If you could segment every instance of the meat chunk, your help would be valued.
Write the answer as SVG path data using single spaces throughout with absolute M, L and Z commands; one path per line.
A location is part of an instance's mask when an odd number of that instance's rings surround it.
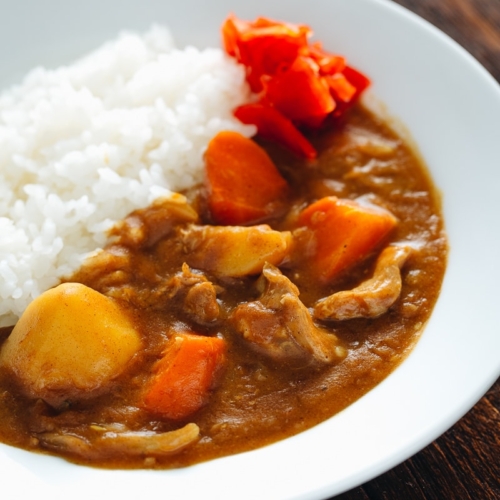
M 207 281 L 198 283 L 192 286 L 187 293 L 184 302 L 185 309 L 191 317 L 195 319 L 197 323 L 204 324 L 212 323 L 218 319 L 220 311 L 219 305 L 217 301 L 216 289 L 212 283 Z
M 345 351 L 340 345 L 335 335 L 315 326 L 308 310 L 298 297 L 299 293 L 298 288 L 274 266 L 266 264 L 257 285 L 262 293 L 259 300 L 243 304 L 236 307 L 231 316 L 231 322 L 238 333 L 257 351 L 275 361 L 299 368 L 314 364 L 319 366 L 334 362 L 345 355 Z
M 110 246 L 103 249 L 99 250 L 88 256 L 78 272 L 73 275 L 72 281 L 86 283 L 92 283 L 91 287 L 105 294 L 112 288 L 122 286 L 131 280 L 131 252 L 126 247 Z
M 110 235 L 114 244 L 132 248 L 147 248 L 153 245 L 162 238 L 172 233 L 174 229 L 177 225 L 196 222 L 198 219 L 198 214 L 189 204 L 187 200 L 184 196 L 174 192 L 170 197 L 164 197 L 156 200 L 147 208 L 135 210 L 122 221 L 118 222 L 110 231 Z
M 162 433 L 157 433 L 149 431 L 138 432 L 109 430 L 105 427 L 95 426 L 91 429 L 92 439 L 83 436 L 74 431 L 62 432 L 50 432 L 38 434 L 37 438 L 43 448 L 66 453 L 89 460 L 101 460 L 107 458 L 119 457 L 125 454 L 129 456 L 159 457 L 166 456 L 179 452 L 188 446 L 198 441 L 200 432 L 199 427 L 192 422 L 179 429 Z M 89 433 L 88 429 L 85 434 Z
M 322 320 L 344 320 L 363 317 L 368 318 L 375 318 L 385 313 L 397 300 L 401 292 L 402 282 L 400 270 L 411 253 L 411 247 L 400 245 L 390 245 L 383 250 L 377 259 L 373 276 L 352 290 L 338 292 L 318 301 L 314 308 L 314 318 Z
M 164 286 L 162 293 L 170 299 L 175 297 L 180 298 L 183 302 L 185 311 L 193 320 L 199 324 L 204 324 L 211 323 L 217 320 L 219 316 L 220 310 L 217 300 L 217 292 L 221 291 L 212 284 L 202 273 L 192 271 L 186 263 L 184 263 L 180 272 L 175 274 Z
M 274 265 L 278 265 L 288 256 L 291 243 L 291 233 L 287 231 L 281 232 L 273 230 L 266 224 L 248 227 L 232 226 L 205 226 L 191 225 L 180 232 L 186 254 L 186 262 L 192 267 L 213 273 L 218 276 L 235 277 L 257 274 L 261 272 L 266 261 Z

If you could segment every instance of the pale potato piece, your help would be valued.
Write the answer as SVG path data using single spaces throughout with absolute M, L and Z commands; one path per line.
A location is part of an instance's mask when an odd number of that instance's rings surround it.
M 265 262 L 278 266 L 289 255 L 292 238 L 290 232 L 286 231 L 282 232 L 274 230 L 265 224 L 250 227 L 230 226 L 202 226 L 192 225 L 182 231 L 182 240 L 187 253 L 186 262 L 192 267 L 213 273 L 220 276 L 237 277 L 261 273 Z
M 81 284 L 75 283 L 64 283 L 44 293 L 29 305 L 0 351 L 0 365 L 14 373 L 28 396 L 43 399 L 55 406 L 66 400 L 85 398 L 99 393 L 104 386 L 123 371 L 133 356 L 141 347 L 140 337 L 129 318 L 115 301 Z

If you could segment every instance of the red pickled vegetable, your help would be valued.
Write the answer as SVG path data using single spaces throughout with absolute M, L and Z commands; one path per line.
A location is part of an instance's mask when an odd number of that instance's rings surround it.
M 346 61 L 344 57 L 338 55 L 330 54 L 324 51 L 320 42 L 315 43 L 310 45 L 303 49 L 301 53 L 305 56 L 307 56 L 314 60 L 320 66 L 320 73 L 323 75 L 332 75 L 339 72 L 342 72 L 346 66 Z
M 324 119 L 335 107 L 335 102 L 330 92 L 329 86 L 324 78 L 318 78 L 318 65 L 309 58 L 298 56 L 289 67 L 280 68 L 272 78 L 264 80 L 264 88 L 266 101 L 295 123 L 299 125 L 306 125 L 315 126 L 320 125 Z
M 310 29 L 305 26 L 291 24 L 272 21 L 265 18 L 258 18 L 253 23 L 240 20 L 233 16 L 229 16 L 224 23 L 222 30 L 224 46 L 228 54 L 234 57 L 247 68 L 247 78 L 253 92 L 258 92 L 262 90 L 261 76 L 273 74 L 281 64 L 291 64 L 297 56 L 301 47 L 307 44 L 307 39 L 310 34 Z
M 353 98 L 357 98 L 371 83 L 368 77 L 358 71 L 350 66 L 346 66 L 343 73 L 346 78 L 356 89 L 356 93 Z
M 309 159 L 314 159 L 317 155 L 316 150 L 306 138 L 295 126 L 290 119 L 286 118 L 282 113 L 275 108 L 264 104 L 256 103 L 243 105 L 239 107 L 234 111 L 234 115 L 243 123 L 256 125 L 259 132 L 262 137 L 282 145 L 299 156 Z
M 299 127 L 320 128 L 328 116 L 340 117 L 355 101 L 371 82 L 367 77 L 347 65 L 344 57 L 324 51 L 320 42 L 308 43 L 312 32 L 308 26 L 275 21 L 261 17 L 252 22 L 241 20 L 231 14 L 221 27 L 225 51 L 245 67 L 247 80 L 253 92 L 260 94 L 258 104 L 238 107 L 234 114 L 243 122 L 255 124 L 260 135 L 275 140 L 296 153 L 307 158 L 316 158 L 316 151 L 298 129 Z M 275 124 L 279 127 L 274 134 L 269 128 Z M 300 145 L 294 144 L 298 136 Z
M 339 98 L 337 100 L 337 107 L 332 114 L 336 117 L 340 117 L 352 104 L 354 104 L 361 94 L 371 83 L 369 79 L 364 75 L 353 68 L 348 66 L 346 66 L 342 73 L 347 81 L 355 90 L 350 100 L 344 101 Z M 332 93 L 335 93 L 336 89 L 332 89 Z
M 356 93 L 357 89 L 348 81 L 344 74 L 340 73 L 335 74 L 326 76 L 325 79 L 333 96 L 344 103 L 349 103 L 352 99 Z

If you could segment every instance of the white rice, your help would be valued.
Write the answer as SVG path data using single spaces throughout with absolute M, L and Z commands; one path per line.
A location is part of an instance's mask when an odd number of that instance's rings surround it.
M 185 188 L 203 179 L 202 156 L 208 142 L 219 130 L 237 130 L 250 137 L 254 131 L 253 127 L 244 126 L 232 117 L 232 109 L 247 100 L 249 96 L 242 69 L 217 49 L 174 49 L 169 32 L 164 28 L 156 26 L 142 36 L 127 32 L 70 66 L 51 70 L 38 68 L 29 73 L 22 84 L 0 94 L 0 326 L 13 324 L 31 300 L 79 267 L 86 255 L 102 246 L 106 240 L 106 231 L 118 220 L 137 208 L 146 206 L 159 196 Z

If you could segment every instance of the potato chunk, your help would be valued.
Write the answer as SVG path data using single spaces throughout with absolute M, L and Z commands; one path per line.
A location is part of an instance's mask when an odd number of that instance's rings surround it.
M 339 361 L 347 354 L 335 335 L 315 325 L 309 311 L 299 298 L 299 290 L 279 269 L 267 263 L 263 268 L 263 273 L 257 282 L 257 286 L 262 292 L 258 300 L 242 303 L 233 310 L 230 320 L 235 329 L 249 345 L 252 349 L 264 355 L 275 362 L 298 369 L 308 366 L 321 366 Z
M 29 305 L 0 351 L 0 365 L 14 373 L 27 395 L 34 398 L 41 398 L 56 407 L 66 400 L 85 398 L 100 393 L 105 385 L 123 371 L 131 359 L 141 346 L 141 340 L 130 319 L 115 301 L 83 285 L 76 283 L 64 283 L 44 293 Z
M 269 262 L 273 265 L 280 265 L 289 253 L 291 245 L 291 233 L 287 231 L 282 232 L 273 230 L 265 224 L 250 227 L 232 226 L 203 226 L 191 225 L 181 232 L 182 241 L 186 252 L 186 262 L 192 267 L 213 273 L 218 276 L 239 277 L 261 273 L 265 263 Z

